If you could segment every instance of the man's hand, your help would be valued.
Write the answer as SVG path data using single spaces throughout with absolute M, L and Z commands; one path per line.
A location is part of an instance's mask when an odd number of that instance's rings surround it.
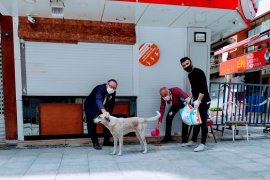
M 191 100 L 191 97 L 189 97 L 185 99 L 185 102 L 189 104 L 190 104 Z
M 106 109 L 101 109 L 102 114 L 106 115 L 108 112 L 107 113 Z
M 194 108 L 199 108 L 199 107 L 201 103 L 201 101 L 199 100 L 197 100 L 193 102 L 194 106 Z
M 101 109 L 102 114 L 105 115 L 106 118 L 109 118 L 110 115 L 111 114 L 104 109 Z
M 162 123 L 159 121 L 156 127 L 156 129 L 160 129 Z

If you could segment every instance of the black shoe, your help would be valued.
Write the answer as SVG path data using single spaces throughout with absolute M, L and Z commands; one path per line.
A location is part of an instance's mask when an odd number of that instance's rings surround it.
M 114 143 L 110 141 L 104 141 L 103 144 L 103 146 L 114 146 Z
M 98 144 L 100 143 L 93 143 L 93 148 L 97 150 L 101 150 L 103 148 Z
M 161 139 L 161 143 L 164 143 L 173 142 L 172 138 L 167 138 L 165 137 L 162 141 Z

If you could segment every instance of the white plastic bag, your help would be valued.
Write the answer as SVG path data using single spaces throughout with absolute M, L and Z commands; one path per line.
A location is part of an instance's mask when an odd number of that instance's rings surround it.
M 179 113 L 182 118 L 183 122 L 188 125 L 198 125 L 202 123 L 198 108 L 193 108 L 190 104 L 186 104 L 184 108 L 180 109 Z

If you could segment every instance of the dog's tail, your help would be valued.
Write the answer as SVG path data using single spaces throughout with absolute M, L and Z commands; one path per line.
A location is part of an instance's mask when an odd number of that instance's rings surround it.
M 154 121 L 158 119 L 158 117 L 159 119 L 161 115 L 159 111 L 156 111 L 157 115 L 153 117 L 147 118 L 144 119 L 147 121 Z

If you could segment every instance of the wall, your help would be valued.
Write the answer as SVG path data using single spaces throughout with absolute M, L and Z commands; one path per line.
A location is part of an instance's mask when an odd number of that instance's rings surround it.
M 210 37 L 211 35 L 208 29 L 196 29 L 176 28 L 146 27 L 136 27 L 136 43 L 133 47 L 133 79 L 134 95 L 138 96 L 137 112 L 139 117 L 150 117 L 155 115 L 155 111 L 159 110 L 160 100 L 159 90 L 161 86 L 174 87 L 179 87 L 184 90 L 188 89 L 189 83 L 187 80 L 187 75 L 180 65 L 179 60 L 185 56 L 192 56 L 195 66 L 202 68 L 206 72 L 206 76 L 209 76 L 209 70 L 210 56 L 209 52 L 210 44 Z M 138 58 L 138 47 L 144 42 L 153 42 L 157 44 L 160 49 L 161 55 L 158 63 L 150 67 L 146 67 L 140 64 Z M 192 34 L 196 31 L 203 31 L 207 32 L 207 43 L 193 43 L 194 38 Z M 178 113 L 173 122 L 173 128 L 172 133 L 179 133 L 181 129 L 180 118 Z M 151 130 L 155 128 L 157 122 L 155 121 L 148 124 L 146 135 L 149 136 Z M 195 51 L 198 47 L 199 51 L 204 50 L 203 55 L 199 53 L 194 56 L 194 54 L 190 52 L 190 48 L 194 50 L 195 46 Z M 162 130 L 162 134 L 164 134 L 165 124 L 165 120 L 163 120 Z
M 3 85 L 4 103 L 5 121 L 6 139 L 9 140 L 16 140 L 17 138 L 17 125 L 16 102 L 16 95 L 15 76 L 14 53 L 13 30 L 13 24 L 12 17 L 8 16 L 3 16 L 0 14 L 1 29 L 2 53 L 2 65 Z
M 137 42 L 134 46 L 134 81 L 135 93 L 138 97 L 138 116 L 145 117 L 149 117 L 155 115 L 155 111 L 159 109 L 160 104 L 160 100 L 159 89 L 163 86 L 172 87 L 176 86 L 186 90 L 186 85 L 185 81 L 186 77 L 186 74 L 182 68 L 179 63 L 180 58 L 187 54 L 186 52 L 187 36 L 187 30 L 183 28 L 181 29 L 164 28 L 152 27 L 136 27 Z M 140 64 L 138 58 L 138 47 L 145 42 L 153 42 L 157 44 L 160 50 L 160 58 L 157 64 L 153 65 L 155 66 L 146 67 Z M 179 116 L 178 113 L 173 122 L 173 132 L 179 132 L 180 128 Z M 147 130 L 147 135 L 150 136 L 149 132 L 155 127 L 157 122 L 149 122 Z M 164 134 L 165 123 L 163 119 L 162 132 Z

